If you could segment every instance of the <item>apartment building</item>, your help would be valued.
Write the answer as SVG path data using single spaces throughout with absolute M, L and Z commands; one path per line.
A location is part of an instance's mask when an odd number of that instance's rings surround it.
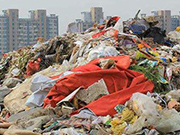
M 28 18 L 26 19 L 19 19 L 18 32 L 18 39 L 19 47 L 21 47 L 34 44 L 36 43 L 36 39 L 37 39 L 39 33 L 38 28 L 38 22 L 34 20 L 32 20 Z
M 78 32 L 79 33 L 81 33 L 94 26 L 92 25 L 95 23 L 103 23 L 104 21 L 104 17 L 103 8 L 101 7 L 92 7 L 90 10 L 90 12 L 86 11 L 85 12 L 81 12 L 81 19 L 76 19 L 76 21 L 72 23 L 71 22 L 68 26 L 68 31 L 69 33 L 70 29 L 72 29 Z
M 103 9 L 102 7 L 92 7 L 90 10 L 91 15 L 91 19 L 93 19 L 90 21 L 94 22 L 98 22 L 99 23 L 103 21 L 104 20 L 104 16 Z
M 52 38 L 56 36 L 58 36 L 59 31 L 58 33 L 59 28 L 58 21 L 58 16 L 54 14 L 50 14 L 50 16 L 47 16 L 47 37 L 48 39 Z
M 16 50 L 18 47 L 18 26 L 19 10 L 17 9 L 9 9 L 7 10 L 3 10 L 4 15 L 8 20 L 8 25 L 7 23 L 8 27 L 8 45 L 9 43 L 8 49 L 9 49 L 8 51 Z
M 41 37 L 47 40 L 51 38 L 59 35 L 59 33 L 58 16 L 54 14 L 50 14 L 50 16 L 47 16 L 46 10 L 33 10 L 29 11 L 30 15 L 30 18 L 19 18 L 19 10 L 17 9 L 9 9 L 7 10 L 3 10 L 3 15 L 0 15 L 0 55 L 4 53 L 18 49 L 18 48 L 36 43 L 36 41 L 37 37 Z
M 92 22 L 91 13 L 89 12 L 81 12 L 81 15 L 82 21 L 89 23 L 87 22 Z
M 8 52 L 9 48 L 8 49 L 9 41 L 9 22 L 8 18 L 4 16 L 0 16 L 0 55 L 3 51 L 4 53 Z
M 179 26 L 180 26 L 180 15 L 175 15 L 171 16 L 171 22 L 172 20 L 171 28 L 172 32 L 174 30 Z

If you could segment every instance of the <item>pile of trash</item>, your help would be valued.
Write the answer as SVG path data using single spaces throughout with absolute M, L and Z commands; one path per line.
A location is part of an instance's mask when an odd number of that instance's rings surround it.
M 140 135 L 153 135 L 168 134 L 166 135 L 180 134 L 180 27 L 166 35 L 167 34 L 155 25 L 158 23 L 153 17 L 148 17 L 140 19 L 136 16 L 134 19 L 121 23 L 120 17 L 114 17 L 110 19 L 103 24 L 95 25 L 83 33 L 67 33 L 60 37 L 56 37 L 46 42 L 39 38 L 37 44 L 25 47 L 13 52 L 5 53 L 0 63 L 0 108 L 1 112 L 0 117 L 0 134 L 9 135 L 37 135 L 41 134 L 46 135 L 103 135 L 127 135 L 131 134 Z

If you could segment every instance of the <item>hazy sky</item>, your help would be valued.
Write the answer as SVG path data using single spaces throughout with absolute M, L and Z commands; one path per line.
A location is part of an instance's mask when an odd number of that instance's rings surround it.
M 172 10 L 172 14 L 179 14 L 180 8 L 180 0 L 0 0 L 0 10 L 2 10 L 12 8 L 16 8 L 20 10 L 20 17 L 29 17 L 28 12 L 29 10 L 38 9 L 46 9 L 48 14 L 53 13 L 57 14 L 59 16 L 60 34 L 64 33 L 67 29 L 67 25 L 69 22 L 73 22 L 76 18 L 80 18 L 81 16 L 81 12 L 84 11 L 89 11 L 91 6 L 92 7 L 103 7 L 104 14 L 112 16 L 116 15 L 120 16 L 122 20 L 124 20 L 134 16 L 138 10 L 139 9 L 141 9 L 141 13 L 145 13 L 150 14 L 152 10 L 158 10 L 165 9 Z

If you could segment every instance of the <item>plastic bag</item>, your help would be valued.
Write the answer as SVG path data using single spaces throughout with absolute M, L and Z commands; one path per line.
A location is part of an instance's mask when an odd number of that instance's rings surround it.
M 33 93 L 28 99 L 25 104 L 26 106 L 30 107 L 34 107 L 39 106 L 39 107 L 43 105 L 43 101 L 46 97 L 49 91 L 37 91 Z
M 176 110 L 172 109 L 170 110 L 166 110 L 162 111 L 162 115 L 161 119 L 157 122 L 158 123 L 153 126 L 157 129 L 157 130 L 162 132 L 165 133 L 171 132 L 178 131 L 180 130 L 180 116 L 178 112 Z
M 38 90 L 39 89 L 41 88 L 39 87 L 43 87 L 41 86 L 52 80 L 51 78 L 41 75 L 42 74 L 37 74 L 33 79 L 31 83 L 31 90 L 34 92 Z
M 97 58 L 109 56 L 117 56 L 119 53 L 114 47 L 110 46 L 105 46 L 104 44 L 100 44 L 100 45 L 96 47 L 91 51 L 90 52 L 87 59 L 89 61 L 91 61 Z
M 141 116 L 138 120 L 137 119 L 135 123 L 131 125 L 127 128 L 126 129 L 124 133 L 127 134 L 134 134 L 142 130 L 143 128 L 144 126 L 145 128 L 145 123 L 146 117 L 145 116 Z
M 31 85 L 31 89 L 33 92 L 32 94 L 28 99 L 25 104 L 26 106 L 30 107 L 34 107 L 39 106 L 39 107 L 43 105 L 43 101 L 46 97 L 49 92 L 50 89 L 55 85 L 56 81 L 65 76 L 74 73 L 70 71 L 67 71 L 62 74 L 61 75 L 60 77 L 56 79 L 52 79 L 48 77 L 41 75 L 42 74 L 37 74 L 32 81 Z
M 130 107 L 131 107 L 138 116 L 144 115 L 149 116 L 147 115 L 152 116 L 159 116 L 158 109 L 158 105 L 154 103 L 152 99 L 149 97 L 143 94 L 139 93 L 134 93 L 129 102 Z
M 162 110 L 161 107 L 153 102 L 152 98 L 140 93 L 134 93 L 129 102 L 129 106 L 134 110 L 134 112 L 140 116 L 142 116 L 132 125 L 131 129 L 131 132 L 135 132 L 138 124 L 138 120 L 141 124 L 142 120 L 141 121 L 139 120 L 143 117 L 146 118 L 146 124 L 148 124 L 143 126 L 152 126 L 157 130 L 163 133 L 173 132 L 176 131 L 180 130 L 180 117 L 179 113 L 175 110 L 174 109 L 168 110 L 166 109 Z
M 170 40 L 172 42 L 180 43 L 180 33 L 176 31 L 173 31 L 169 32 L 167 36 Z

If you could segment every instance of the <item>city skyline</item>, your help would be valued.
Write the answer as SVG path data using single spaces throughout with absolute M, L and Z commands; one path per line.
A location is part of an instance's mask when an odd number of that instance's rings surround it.
M 103 7 L 103 10 L 105 14 L 105 16 L 109 15 L 110 16 L 120 16 L 122 20 L 125 20 L 129 18 L 134 16 L 139 9 L 141 9 L 141 13 L 144 13 L 149 14 L 154 10 L 171 10 L 173 15 L 179 14 L 179 1 L 177 0 L 170 1 L 166 0 L 153 0 L 149 1 L 143 0 L 131 0 L 127 2 L 127 0 L 111 0 L 113 1 L 105 0 L 101 1 L 93 0 L 85 0 L 87 1 L 82 0 L 78 0 L 74 1 L 70 0 L 62 1 L 64 0 L 50 0 L 52 1 L 46 0 L 33 0 L 29 1 L 21 0 L 0 0 L 1 3 L 4 3 L 0 5 L 0 10 L 15 8 L 20 10 L 20 17 L 26 17 L 29 10 L 35 9 L 46 9 L 48 14 L 50 13 L 57 14 L 59 17 L 60 34 L 62 34 L 67 30 L 68 22 L 72 22 L 76 19 L 81 18 L 81 14 L 80 13 L 84 11 L 88 11 L 91 7 Z
M 19 15 L 19 9 L 8 9 L 2 11 L 3 13 L 0 17 L 0 28 L 1 32 L 0 47 L 0 54 L 5 53 L 9 51 L 16 50 L 20 47 L 26 46 L 31 44 L 35 44 L 38 37 L 41 37 L 47 40 L 59 35 L 58 32 L 59 27 L 58 24 L 58 16 L 55 14 L 50 14 L 49 17 L 46 10 L 39 9 L 37 10 L 30 10 L 29 13 L 29 17 L 23 18 L 22 19 Z M 74 32 L 82 33 L 83 32 L 87 29 L 93 26 L 94 23 L 102 23 L 105 18 L 111 16 L 104 16 L 104 12 L 103 7 L 91 7 L 89 11 L 82 11 L 81 13 L 81 17 L 79 20 L 78 18 L 73 22 L 68 23 L 76 29 Z M 180 26 L 180 15 L 175 16 L 171 15 L 171 10 L 160 10 L 156 11 L 151 11 L 151 14 L 142 13 L 138 15 L 140 16 L 138 17 L 145 16 L 154 16 L 158 22 L 157 27 L 160 27 L 161 29 L 166 31 L 166 34 L 173 30 L 178 26 Z M 67 30 L 68 28 L 68 31 L 72 28 L 68 25 Z M 173 23 L 171 23 L 171 18 L 172 20 Z
M 45 41 L 59 35 L 58 30 L 58 18 L 59 17 L 54 14 L 49 14 L 51 15 L 47 16 L 46 10 L 33 10 L 29 11 L 30 15 L 30 17 L 26 18 L 20 18 L 19 15 L 19 10 L 17 9 L 9 9 L 1 11 L 4 13 L 0 16 L 0 54 L 6 53 L 10 51 L 16 50 L 21 47 L 23 47 L 29 45 L 35 44 L 38 37 L 42 37 Z

